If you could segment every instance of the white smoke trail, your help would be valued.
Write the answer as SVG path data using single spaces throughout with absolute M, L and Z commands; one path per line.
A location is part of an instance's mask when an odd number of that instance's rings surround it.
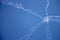
M 51 18 L 60 18 L 60 16 L 48 16 Z
M 57 17 L 53 16 L 55 17 L 50 17 L 50 22 L 56 22 L 60 24 L 60 17 Z
M 16 3 L 15 3 L 12 1 L 2 0 L 1 3 L 3 3 L 3 4 L 11 6 L 16 8 L 21 9 L 26 12 L 30 13 L 40 18 L 42 21 L 41 23 L 38 24 L 34 27 L 32 27 L 28 33 L 20 39 L 18 40 L 24 40 L 22 39 L 27 40 L 31 37 L 32 34 L 40 24 L 43 23 L 47 22 L 46 33 L 46 37 L 47 35 L 46 40 L 52 40 L 52 38 L 51 33 L 49 28 L 50 28 L 48 24 L 50 23 L 48 22 L 59 22 L 60 24 L 60 20 L 58 20 L 60 17 L 60 16 L 49 16 L 48 14 L 48 10 L 49 4 L 50 6 L 49 0 L 46 0 L 47 4 L 45 8 L 45 12 L 47 17 L 45 18 L 44 16 L 45 19 L 42 20 L 42 18 L 43 17 L 39 15 L 31 10 L 25 9 L 22 4 Z M 48 20 L 48 18 L 49 18 L 49 19 Z M 51 18 L 52 18 L 52 19 L 51 20 Z M 54 20 L 54 18 L 55 18 L 55 19 Z M 58 19 L 57 20 L 57 18 L 58 18 Z
M 4 0 L 0 2 L 6 5 L 12 6 L 16 4 L 15 3 L 11 1 Z
M 29 39 L 33 33 L 37 28 L 37 27 L 43 23 L 39 22 L 36 26 L 31 28 L 30 30 L 26 35 L 19 39 L 20 40 L 29 40 Z
M 23 10 L 36 16 L 42 19 L 42 17 L 36 13 L 32 11 L 27 9 L 23 9 Z
M 48 15 L 48 10 L 49 4 L 50 6 L 49 0 L 46 0 L 47 4 L 45 8 L 46 15 L 49 19 L 47 23 L 46 30 L 46 39 L 44 40 L 52 40 L 52 38 L 49 25 L 49 21 L 50 19 Z
M 50 6 L 49 0 L 46 0 L 47 4 L 45 8 L 46 16 L 48 16 L 48 10 L 49 4 Z
M 46 39 L 44 40 L 52 40 L 52 36 L 50 30 L 49 24 L 47 24 L 45 31 L 46 29 Z
M 3 4 L 15 7 L 16 8 L 21 9 L 26 12 L 30 13 L 42 19 L 41 16 L 34 12 L 30 10 L 24 8 L 22 4 L 20 3 L 21 4 L 17 3 L 12 2 L 14 1 L 9 1 L 5 0 L 0 2 L 4 3 Z

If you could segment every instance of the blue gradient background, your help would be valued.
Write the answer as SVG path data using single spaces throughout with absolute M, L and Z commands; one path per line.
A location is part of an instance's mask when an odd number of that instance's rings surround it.
M 41 19 L 35 16 L 34 15 L 24 11 L 20 9 L 15 8 L 11 6 L 10 6 L 0 3 L 0 39 L 3 40 L 17 40 L 24 36 L 26 34 L 28 34 L 26 33 L 30 31 L 29 30 L 41 21 Z M 45 10 L 46 4 L 46 0 L 11 0 L 16 3 L 17 2 L 18 3 L 22 3 L 24 8 L 31 10 L 42 16 L 42 19 L 45 15 L 46 16 Z M 46 23 L 42 23 L 44 24 L 38 26 L 37 28 L 33 33 L 29 40 L 45 40 L 46 36 L 45 30 L 46 26 Z M 53 15 L 51 16 L 57 15 L 55 16 L 60 15 L 60 0 L 49 0 L 50 2 L 50 6 L 49 4 L 48 11 L 49 15 Z M 56 22 L 50 22 L 49 24 L 51 33 L 52 35 L 52 39 L 55 40 L 60 40 L 60 24 Z

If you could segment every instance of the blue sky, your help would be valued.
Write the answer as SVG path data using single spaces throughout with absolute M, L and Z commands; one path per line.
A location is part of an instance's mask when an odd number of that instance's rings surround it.
M 30 29 L 33 27 L 34 28 L 36 24 L 38 24 L 40 21 L 42 24 L 41 20 L 42 22 L 41 18 L 38 17 L 32 14 L 22 10 L 18 8 L 16 8 L 12 6 L 7 5 L 0 3 L 0 10 L 1 22 L 1 26 L 0 24 L 1 30 L 1 40 L 18 40 L 28 33 L 29 31 L 30 33 Z M 46 4 L 46 0 L 6 0 L 9 1 L 13 1 L 15 3 L 19 3 L 17 4 L 22 3 L 24 8 L 32 11 L 36 13 L 37 13 L 37 14 L 42 16 L 42 19 L 45 15 L 46 16 L 45 10 Z M 46 23 L 42 23 L 44 24 L 39 25 L 36 29 L 31 36 L 29 40 L 45 40 L 46 38 L 46 34 L 49 34 L 45 31 L 46 29 L 46 25 L 47 27 Z M 60 15 L 60 2 L 59 4 L 60 1 L 58 0 L 49 0 L 50 4 L 48 8 L 48 12 L 50 16 L 51 14 L 53 16 L 58 15 L 56 16 Z M 60 24 L 57 22 L 50 22 L 49 24 L 50 28 L 49 29 L 51 30 L 48 30 L 52 32 L 51 33 L 52 40 L 60 40 L 59 36 L 60 38 L 60 30 L 59 32 L 60 28 Z M 23 39 L 26 40 L 26 39 L 27 38 Z M 33 29 L 32 28 L 32 30 L 33 30 Z

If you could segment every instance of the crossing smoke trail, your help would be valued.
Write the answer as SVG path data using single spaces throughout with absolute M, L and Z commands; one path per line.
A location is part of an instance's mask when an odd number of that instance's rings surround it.
M 60 24 L 60 17 L 51 17 L 50 22 L 55 22 Z
M 49 23 L 46 27 L 46 39 L 44 40 L 52 40 L 52 38 L 50 30 Z
M 48 15 L 48 10 L 49 4 L 49 0 L 46 0 L 47 4 L 45 8 L 45 11 L 47 17 Z
M 45 28 L 46 34 L 46 39 L 44 40 L 52 40 L 52 38 L 49 25 L 49 20 L 47 19 L 48 20 L 47 23 L 46 30 Z M 46 0 L 47 4 L 45 8 L 46 15 L 49 19 L 48 14 L 48 10 L 49 4 L 50 6 L 49 0 Z
M 6 5 L 11 6 L 17 8 L 19 8 L 19 4 L 18 3 L 14 3 L 13 1 L 2 0 L 4 1 L 1 1 L 1 3 Z
M 40 22 L 36 25 L 36 26 L 31 28 L 30 30 L 26 35 L 19 39 L 20 40 L 29 40 L 34 31 L 36 30 L 39 25 L 44 24 Z
M 20 4 L 18 3 L 14 3 L 13 1 L 9 1 L 5 0 L 0 2 L 4 3 L 3 4 L 15 7 L 15 8 L 22 9 L 24 11 L 34 15 L 42 19 L 42 17 L 36 13 L 30 10 L 24 8 L 21 2 Z
M 42 17 L 36 13 L 30 10 L 26 9 L 22 6 L 22 4 L 15 3 L 11 1 L 2 1 L 2 3 L 7 5 L 15 7 L 21 9 L 26 12 L 30 13 L 40 18 L 41 20 L 42 18 Z M 39 22 L 36 26 L 32 27 L 28 33 L 18 40 L 29 40 L 29 39 L 38 26 L 44 22 Z
M 60 24 L 60 16 L 49 16 L 50 20 L 50 22 L 56 22 Z
M 22 4 L 23 3 L 15 3 L 12 1 L 2 0 L 1 3 L 7 5 L 20 9 L 22 9 L 24 11 L 34 15 L 40 18 L 42 21 L 38 24 L 30 29 L 30 30 L 26 35 L 19 39 L 20 40 L 29 40 L 29 39 L 33 33 L 39 25 L 46 22 L 47 24 L 46 28 L 45 29 L 46 35 L 46 39 L 44 40 L 52 40 L 51 32 L 50 31 L 49 22 L 59 22 L 60 24 L 60 18 L 59 20 L 60 16 L 49 16 L 48 13 L 48 8 L 50 4 L 49 0 L 46 0 L 47 5 L 46 5 L 45 9 L 46 17 L 45 16 L 43 20 L 42 17 L 44 16 L 41 16 L 31 10 L 25 9 Z

